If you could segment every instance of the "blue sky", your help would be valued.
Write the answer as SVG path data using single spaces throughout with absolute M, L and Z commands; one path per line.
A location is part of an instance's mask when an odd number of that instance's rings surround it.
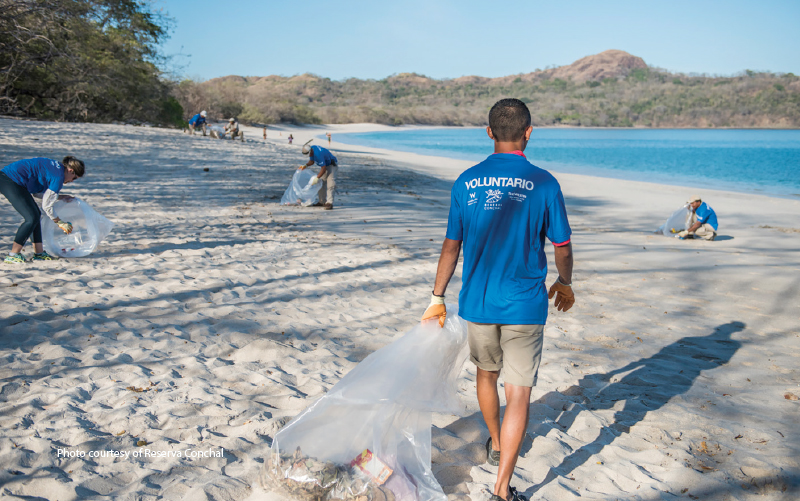
M 748 69 L 800 74 L 800 0 L 723 1 L 705 0 L 660 2 L 611 0 L 516 1 L 430 0 L 255 1 L 155 0 L 176 23 L 170 39 L 162 47 L 186 76 L 202 79 L 228 75 L 256 76 L 301 74 L 308 72 L 338 80 L 350 77 L 380 79 L 395 73 L 414 72 L 437 78 L 454 78 L 466 75 L 494 77 L 529 72 L 552 65 L 559 66 L 608 49 L 620 49 L 643 58 L 647 64 L 678 72 L 729 75 Z

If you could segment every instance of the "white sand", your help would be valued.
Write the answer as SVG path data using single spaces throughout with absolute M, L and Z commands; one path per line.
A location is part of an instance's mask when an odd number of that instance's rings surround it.
M 62 124 L 0 120 L 0 166 L 25 157 L 76 155 L 87 161 L 87 176 L 66 188 L 117 224 L 106 242 L 91 257 L 0 268 L 0 497 L 27 499 L 263 499 L 269 497 L 252 486 L 275 432 L 369 354 L 411 328 L 427 304 L 445 225 L 452 179 L 470 163 L 333 144 L 342 173 L 334 211 L 278 206 L 305 137 L 381 128 L 376 126 L 271 127 L 266 143 L 257 129 L 245 128 L 248 142 L 219 141 L 169 130 L 110 125 Z M 800 394 L 800 222 L 800 201 L 560 174 L 574 232 L 576 305 L 568 314 L 552 312 L 529 431 L 512 485 L 536 499 L 792 499 L 800 496 L 800 401 L 784 398 Z M 435 417 L 433 471 L 452 499 L 487 499 L 497 469 L 483 464 L 486 433 L 474 395 L 474 368 L 467 363 L 460 380 L 467 406 L 464 415 Z M 699 192 L 720 214 L 720 237 L 716 242 L 680 241 L 651 233 L 687 196 Z M 222 453 L 222 458 L 88 458 L 90 451 L 185 451 Z M 21 218 L 0 198 L 0 234 L 9 246 Z M 86 452 L 85 458 L 58 458 L 58 449 Z M 457 274 L 447 293 L 454 300 L 461 285 Z M 285 144 L 289 131 L 296 137 L 293 147 Z

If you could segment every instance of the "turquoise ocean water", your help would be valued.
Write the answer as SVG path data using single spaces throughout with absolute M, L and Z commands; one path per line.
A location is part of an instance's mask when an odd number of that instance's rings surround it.
M 731 190 L 800 199 L 800 130 L 736 130 L 594 129 L 545 129 L 535 128 L 525 153 L 533 163 L 554 173 L 563 172 L 645 181 L 706 189 Z M 336 142 L 469 160 L 478 162 L 493 152 L 493 143 L 487 136 L 484 128 L 433 128 L 426 129 L 363 133 L 337 134 Z

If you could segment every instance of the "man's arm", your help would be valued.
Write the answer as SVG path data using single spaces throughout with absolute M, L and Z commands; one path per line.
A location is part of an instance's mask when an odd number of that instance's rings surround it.
M 555 262 L 559 275 L 560 280 L 565 284 L 571 284 L 572 280 L 573 260 L 572 247 L 571 242 L 566 245 L 555 247 Z
M 575 303 L 574 293 L 571 286 L 572 282 L 573 257 L 572 250 L 571 242 L 565 245 L 555 247 L 555 259 L 556 267 L 559 273 L 559 277 L 555 283 L 549 288 L 548 298 L 551 299 L 555 296 L 554 306 L 560 311 L 568 311 Z
M 702 226 L 702 222 L 698 221 L 693 224 L 693 225 L 689 227 L 687 231 L 691 233 L 694 232 Z
M 319 173 L 317 177 L 320 178 L 325 175 L 325 174 L 327 171 L 327 166 L 322 166 Z M 313 165 L 313 160 L 312 163 Z
M 438 296 L 444 296 L 447 287 L 456 267 L 460 253 L 462 242 L 457 240 L 452 240 L 445 238 L 443 244 L 438 264 L 437 271 L 433 293 Z
M 431 303 L 425 311 L 421 319 L 423 321 L 436 318 L 440 327 L 444 327 L 446 316 L 446 309 L 444 301 L 444 295 L 448 284 L 455 270 L 460 252 L 462 242 L 445 238 L 442 248 L 438 264 L 433 293 L 431 299 Z

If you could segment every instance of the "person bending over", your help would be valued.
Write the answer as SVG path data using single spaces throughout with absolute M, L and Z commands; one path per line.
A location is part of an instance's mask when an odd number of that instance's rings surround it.
M 550 173 L 531 164 L 523 154 L 532 132 L 530 111 L 521 100 L 503 98 L 491 108 L 487 133 L 494 142 L 494 154 L 461 174 L 452 188 L 447 229 L 439 260 L 431 302 L 422 317 L 422 322 L 437 318 L 443 327 L 446 316 L 444 294 L 463 248 L 462 288 L 459 297 L 459 315 L 467 321 L 470 359 L 477 367 L 477 399 L 490 435 L 486 443 L 487 461 L 498 468 L 491 501 L 526 500 L 510 483 L 527 426 L 532 386 L 536 384 L 542 351 L 543 331 L 548 311 L 548 297 L 553 299 L 558 311 L 568 311 L 576 301 L 571 287 L 573 262 L 570 230 L 563 196 L 558 182 Z M 559 276 L 547 292 L 545 285 L 547 268 L 545 237 L 554 244 L 555 262 Z M 505 386 L 506 410 L 501 424 L 497 383 L 502 369 Z
M 718 228 L 718 221 L 715 211 L 703 201 L 699 196 L 692 196 L 688 202 L 691 208 L 692 214 L 690 227 L 686 230 L 680 232 L 676 235 L 682 239 L 699 237 L 712 242 L 716 236 L 716 232 Z
M 316 184 L 322 181 L 322 185 L 319 190 L 319 202 L 314 206 L 324 206 L 325 211 L 333 209 L 334 197 L 334 193 L 338 168 L 338 163 L 336 157 L 332 155 L 330 151 L 325 148 L 317 146 L 309 146 L 310 140 L 302 146 L 302 153 L 309 156 L 308 162 L 300 168 L 303 169 L 315 164 L 321 167 L 319 174 L 312 179 L 312 184 Z
M 204 137 L 206 134 L 206 128 L 207 124 L 206 119 L 206 111 L 204 110 L 199 113 L 193 116 L 189 121 L 189 131 L 190 135 L 194 135 L 197 128 L 201 129 Z
M 57 200 L 70 200 L 74 197 L 59 194 L 63 186 L 83 176 L 85 171 L 84 162 L 72 156 L 67 156 L 60 162 L 46 158 L 35 158 L 20 160 L 6 166 L 0 172 L 0 192 L 25 219 L 17 231 L 11 251 L 3 262 L 11 264 L 23 263 L 27 260 L 21 251 L 28 238 L 32 237 L 34 248 L 33 260 L 51 260 L 56 259 L 44 251 L 40 221 L 41 213 L 32 195 L 42 193 L 42 208 L 47 215 L 63 231 L 68 234 L 72 232 L 72 225 L 68 222 L 61 221 L 54 212 L 53 207 Z

